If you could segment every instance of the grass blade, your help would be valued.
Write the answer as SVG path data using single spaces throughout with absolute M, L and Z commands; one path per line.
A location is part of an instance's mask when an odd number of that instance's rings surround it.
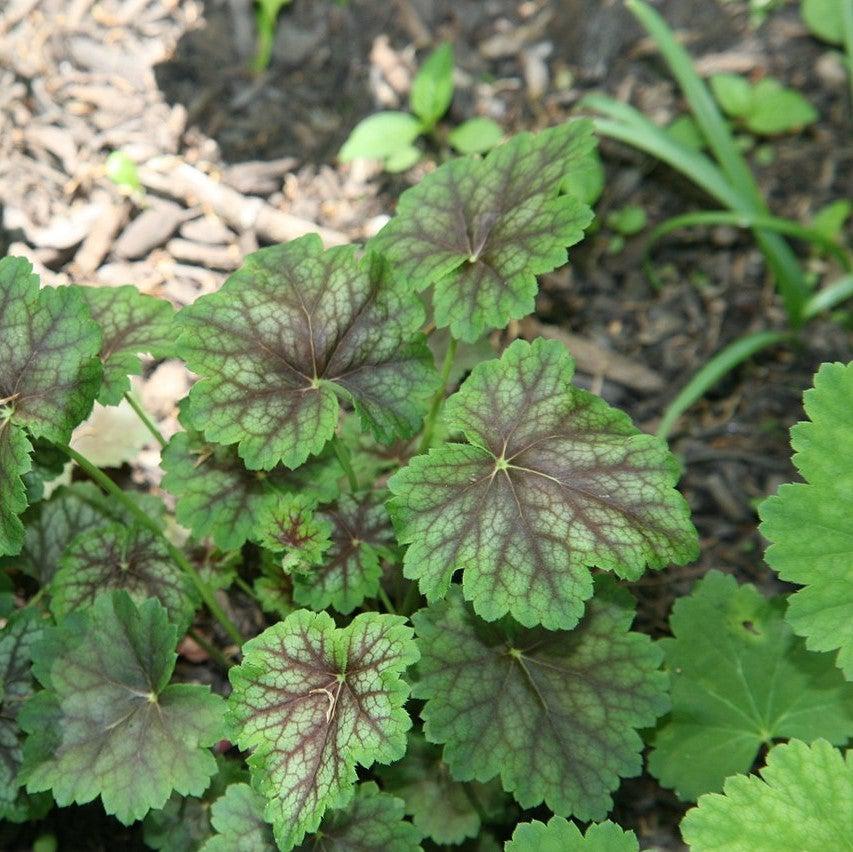
M 832 309 L 847 299 L 853 297 L 853 275 L 847 275 L 835 281 L 830 285 L 811 296 L 804 308 L 803 314 L 805 319 L 810 319 L 821 313 Z

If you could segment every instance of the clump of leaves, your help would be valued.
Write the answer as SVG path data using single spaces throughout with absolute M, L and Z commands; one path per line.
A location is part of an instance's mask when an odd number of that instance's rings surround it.
M 817 112 L 805 98 L 794 90 L 787 88 L 777 80 L 766 77 L 754 84 L 742 77 L 732 74 L 720 74 L 712 77 L 710 81 L 713 93 L 726 114 L 743 124 L 745 128 L 756 135 L 771 136 L 798 130 L 815 122 L 818 117 Z

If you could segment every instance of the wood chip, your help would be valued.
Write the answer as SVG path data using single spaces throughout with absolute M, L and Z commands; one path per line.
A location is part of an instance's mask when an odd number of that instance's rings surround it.
M 72 274 L 77 278 L 85 278 L 92 275 L 98 268 L 109 252 L 116 234 L 126 221 L 129 214 L 129 206 L 127 202 L 112 203 L 106 192 L 100 198 L 104 208 L 104 213 L 95 222 L 74 257 L 71 269 Z
M 184 223 L 180 229 L 180 235 L 187 240 L 214 245 L 220 245 L 229 244 L 234 241 L 235 237 L 234 233 L 222 223 L 220 219 L 214 216 L 206 216 Z
M 177 238 L 169 241 L 166 246 L 167 251 L 175 259 L 209 268 L 228 271 L 236 269 L 240 264 L 242 258 L 238 248 L 234 246 L 218 246 Z
M 153 249 L 165 244 L 189 214 L 180 206 L 171 202 L 161 201 L 147 208 L 126 227 L 114 245 L 114 254 L 121 259 L 137 259 L 146 255 Z

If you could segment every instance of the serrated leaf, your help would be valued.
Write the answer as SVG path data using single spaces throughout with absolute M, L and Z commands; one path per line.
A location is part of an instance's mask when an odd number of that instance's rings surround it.
M 454 66 L 454 57 L 453 46 L 446 41 L 435 49 L 424 62 L 413 80 L 410 95 L 410 107 L 413 113 L 418 116 L 426 129 L 431 129 L 447 110 L 453 98 L 454 84 L 453 76 Z
M 699 798 L 698 806 L 688 812 L 681 824 L 682 834 L 693 852 L 802 852 L 806 850 L 848 850 L 853 848 L 851 829 L 853 825 L 853 750 L 847 751 L 846 758 L 826 741 L 818 740 L 810 746 L 793 739 L 790 743 L 777 745 L 768 753 L 766 766 L 760 772 L 761 777 L 737 775 L 726 780 L 723 794 L 707 794 Z
M 265 802 L 263 798 L 246 783 L 230 784 L 224 794 L 213 803 L 211 810 L 211 822 L 217 833 L 205 842 L 199 852 L 276 852 L 277 848 L 274 840 L 272 828 L 264 819 L 263 814 Z
M 639 843 L 634 833 L 623 829 L 611 821 L 591 824 L 583 835 L 575 824 L 555 815 L 546 824 L 536 820 L 518 825 L 513 833 L 512 839 L 505 845 L 505 852 L 568 852 L 638 852 Z
M 190 529 L 196 538 L 211 537 L 217 546 L 226 550 L 238 548 L 252 536 L 256 518 L 264 506 L 274 501 L 278 494 L 306 490 L 322 501 L 333 499 L 337 493 L 337 480 L 343 474 L 333 454 L 321 454 L 294 470 L 279 466 L 268 472 L 247 470 L 234 448 L 207 442 L 197 432 L 181 432 L 173 436 L 162 455 L 162 466 L 165 473 L 161 486 L 177 498 L 175 511 L 178 522 Z
M 626 415 L 570 383 L 575 363 L 560 343 L 540 339 L 530 344 L 520 340 L 510 345 L 500 358 L 479 365 L 445 407 L 445 422 L 450 432 L 463 432 L 469 443 L 450 443 L 415 458 L 388 481 L 395 498 L 388 504 L 400 543 L 410 545 L 404 560 L 404 576 L 416 580 L 430 602 L 445 595 L 454 572 L 463 568 L 463 591 L 481 617 L 491 621 L 507 613 L 526 626 L 540 624 L 551 629 L 570 628 L 576 624 L 592 591 L 591 566 L 613 571 L 623 578 L 636 579 L 646 569 L 689 561 L 697 554 L 697 540 L 686 503 L 673 487 L 677 478 L 676 463 L 662 442 L 637 430 Z
M 124 589 L 138 605 L 148 598 L 157 598 L 166 609 L 171 622 L 183 632 L 191 621 L 198 602 L 194 588 L 180 567 L 174 562 L 163 539 L 148 529 L 136 524 L 114 523 L 97 527 L 77 535 L 66 548 L 60 560 L 60 568 L 52 582 L 51 610 L 58 619 L 91 605 L 101 593 Z
M 339 418 L 339 397 L 353 405 L 364 426 L 383 442 L 412 435 L 418 428 L 436 379 L 432 358 L 419 330 L 424 318 L 422 306 L 404 284 L 394 282 L 376 257 L 359 261 L 352 246 L 323 250 L 319 236 L 310 235 L 286 244 L 265 249 L 249 256 L 218 293 L 203 297 L 177 315 L 182 332 L 178 342 L 179 353 L 202 378 L 190 391 L 189 421 L 212 441 L 228 444 L 238 443 L 240 456 L 250 469 L 272 469 L 280 462 L 293 469 L 321 450 L 333 435 Z
M 44 499 L 63 482 L 59 480 L 70 466 L 68 456 L 62 451 L 49 442 L 43 439 L 39 439 L 32 442 L 32 451 L 30 455 L 31 468 L 23 477 L 26 489 L 26 499 L 30 506 Z
M 318 611 L 331 607 L 344 614 L 349 614 L 367 598 L 377 593 L 382 572 L 380 562 L 382 557 L 394 543 L 394 536 L 381 493 L 368 492 L 360 495 L 343 494 L 333 505 L 318 511 L 317 518 L 331 529 L 331 546 L 312 572 L 294 576 L 294 601 Z
M 42 621 L 34 610 L 25 610 L 12 616 L 0 632 L 0 819 L 16 819 L 23 806 L 19 799 L 18 773 L 22 760 L 21 742 L 23 738 L 17 719 L 22 705 L 33 694 L 33 680 L 31 674 L 31 655 L 32 647 L 41 635 Z
M 47 629 L 33 652 L 33 672 L 45 688 L 26 703 L 19 721 L 30 735 L 25 745 L 22 776 L 30 793 L 51 789 L 58 805 L 84 804 L 100 795 L 106 812 L 125 824 L 141 818 L 152 808 L 162 808 L 174 790 L 183 795 L 199 795 L 205 790 L 217 764 L 208 748 L 222 736 L 224 702 L 206 686 L 168 683 L 175 665 L 176 629 L 168 623 L 166 611 L 156 599 L 149 599 L 138 607 L 124 591 L 101 595 L 90 609 L 69 615 L 54 628 Z
M 276 554 L 283 554 L 280 565 L 287 573 L 309 571 L 320 563 L 331 544 L 332 525 L 315 514 L 316 499 L 304 494 L 278 495 L 275 500 L 261 508 L 256 521 L 256 537 L 260 544 Z
M 634 614 L 630 596 L 603 578 L 581 624 L 573 632 L 523 628 L 509 619 L 489 625 L 476 617 L 455 586 L 446 599 L 413 615 L 421 661 L 417 666 L 413 697 L 427 699 L 422 715 L 427 740 L 444 744 L 444 757 L 455 779 L 487 781 L 499 775 L 504 787 L 524 808 L 544 802 L 555 813 L 584 820 L 603 818 L 612 806 L 611 794 L 621 778 L 640 774 L 642 742 L 636 729 L 651 725 L 668 707 L 665 674 L 657 670 L 663 654 L 646 636 L 628 631 Z
M 766 561 L 785 581 L 805 587 L 791 596 L 786 618 L 797 634 L 806 638 L 806 647 L 814 651 L 840 650 L 836 661 L 848 680 L 853 680 L 853 528 L 849 522 L 853 505 L 853 364 L 828 363 L 821 366 L 814 380 L 814 388 L 805 393 L 804 402 L 809 421 L 798 423 L 790 430 L 794 464 L 807 482 L 782 485 L 776 495 L 767 498 L 760 506 L 761 532 L 771 543 L 765 554 Z
M 161 810 L 151 810 L 144 819 L 143 834 L 145 845 L 160 852 L 195 852 L 211 836 L 209 809 L 209 804 L 198 798 L 172 795 Z
M 465 785 L 453 779 L 446 764 L 442 760 L 440 747 L 427 743 L 421 734 L 410 734 L 408 750 L 402 760 L 388 767 L 381 768 L 379 773 L 385 790 L 401 797 L 405 803 L 405 812 L 412 816 L 414 824 L 428 837 L 439 844 L 458 844 L 479 834 L 481 827 L 480 813 L 493 816 L 499 813 L 505 797 L 498 781 L 493 781 L 488 784 L 469 783 Z
M 846 682 L 828 655 L 809 653 L 783 620 L 784 602 L 781 598 L 767 601 L 752 585 L 738 586 L 734 578 L 714 571 L 701 580 L 689 597 L 677 599 L 670 622 L 674 638 L 661 640 L 672 681 L 673 710 L 657 731 L 648 767 L 664 786 L 675 788 L 682 799 L 695 799 L 699 794 L 720 790 L 727 775 L 749 771 L 761 746 L 781 737 L 794 737 L 809 741 L 823 736 L 836 744 L 844 744 L 853 733 L 853 685 Z
M 573 121 L 535 135 L 523 133 L 493 150 L 483 161 L 473 155 L 449 161 L 401 195 L 395 216 L 368 245 L 392 259 L 395 274 L 418 290 L 434 285 L 433 301 L 436 325 L 449 326 L 454 337 L 471 342 L 488 329 L 505 327 L 509 321 L 532 313 L 538 285 L 535 277 L 563 265 L 567 261 L 566 247 L 578 242 L 593 216 L 589 208 L 572 196 L 557 197 L 564 175 L 595 145 L 589 121 Z
M 66 444 L 74 427 L 88 415 L 99 386 L 101 369 L 96 356 L 100 346 L 100 332 L 78 290 L 71 287 L 39 289 L 39 281 L 26 259 L 9 257 L 0 260 L 0 556 L 17 553 L 23 544 L 24 530 L 18 517 L 27 505 L 22 476 L 30 470 L 30 443 L 21 428 L 25 428 L 33 437 Z
M 229 700 L 229 713 L 235 741 L 241 749 L 254 751 L 249 760 L 258 789 L 267 799 L 265 817 L 273 823 L 279 845 L 287 850 L 316 828 L 325 810 L 348 792 L 356 777 L 355 766 L 391 762 L 404 754 L 410 720 L 403 707 L 409 690 L 399 674 L 419 656 L 402 617 L 363 612 L 345 628 L 338 629 L 328 614 L 298 610 L 244 645 L 244 662 L 229 672 L 234 691 Z
M 142 365 L 138 355 L 145 353 L 157 358 L 169 357 L 174 351 L 174 310 L 166 300 L 140 293 L 135 286 L 127 285 L 116 287 L 80 287 L 94 319 L 101 328 L 103 337 L 100 356 L 103 367 L 103 378 L 98 400 L 102 405 L 116 405 L 130 388 L 129 375 L 141 375 Z

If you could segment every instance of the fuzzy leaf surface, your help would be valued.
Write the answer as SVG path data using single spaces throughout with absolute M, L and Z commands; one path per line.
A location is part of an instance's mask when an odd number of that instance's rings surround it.
M 422 714 L 426 739 L 444 744 L 444 757 L 455 779 L 486 781 L 500 775 L 503 786 L 525 809 L 544 802 L 555 813 L 585 820 L 603 818 L 612 806 L 611 794 L 622 778 L 640 773 L 642 742 L 636 729 L 649 726 L 668 708 L 665 673 L 657 671 L 663 654 L 646 636 L 628 630 L 634 615 L 630 597 L 604 578 L 580 625 L 570 632 L 523 628 L 509 619 L 489 624 L 476 617 L 455 586 L 446 599 L 413 615 L 421 657 L 412 694 L 427 701 Z
M 327 807 L 337 804 L 356 779 L 355 764 L 388 763 L 401 757 L 406 748 L 406 732 L 412 724 L 403 706 L 410 691 L 399 675 L 418 657 L 411 630 L 401 617 L 362 612 L 345 628 L 337 628 L 328 614 L 298 610 L 244 645 L 244 662 L 230 671 L 233 691 L 228 704 L 233 737 L 241 749 L 254 751 L 249 760 L 258 789 L 268 799 L 264 816 L 273 824 L 279 846 L 290 850 L 307 832 L 315 831 Z
M 634 833 L 623 829 L 611 821 L 591 824 L 583 835 L 575 823 L 554 815 L 547 824 L 537 820 L 520 824 L 516 828 L 511 839 L 505 846 L 505 852 L 577 852 L 638 852 L 639 843 Z
M 591 123 L 584 120 L 570 122 L 537 134 L 522 133 L 492 150 L 484 160 L 472 155 L 454 159 L 435 170 L 401 195 L 395 216 L 369 244 L 392 259 L 396 275 L 419 290 L 434 284 L 433 302 L 437 327 L 449 326 L 454 337 L 471 342 L 487 330 L 505 327 L 509 321 L 532 313 L 538 287 L 536 276 L 561 266 L 567 262 L 566 248 L 578 242 L 593 218 L 589 208 L 573 196 L 558 196 L 565 174 L 595 146 Z
M 672 682 L 672 711 L 656 733 L 648 768 L 665 786 L 675 788 L 681 799 L 694 800 L 702 793 L 720 791 L 727 776 L 749 771 L 763 743 L 769 745 L 777 738 L 794 737 L 809 742 L 822 736 L 835 744 L 844 744 L 853 733 L 853 684 L 846 682 L 829 655 L 810 653 L 784 620 L 784 599 L 767 600 L 751 585 L 738 586 L 733 577 L 713 571 L 700 581 L 690 596 L 677 599 L 670 622 L 674 638 L 661 640 Z
M 609 570 L 634 580 L 646 569 L 690 561 L 697 553 L 697 539 L 685 500 L 674 488 L 678 466 L 662 442 L 634 428 L 627 416 L 591 394 L 570 384 L 575 362 L 559 342 L 541 340 L 513 342 L 498 359 L 480 364 L 446 405 L 445 420 L 450 432 L 462 432 L 469 443 L 448 443 L 414 459 L 388 482 L 394 497 L 389 506 L 400 543 L 409 545 L 404 562 L 404 576 L 415 579 L 430 602 L 446 594 L 454 571 L 463 568 L 463 591 L 481 617 L 490 621 L 508 614 L 526 626 L 541 624 L 550 629 L 568 629 L 576 624 L 592 591 L 591 566 Z
M 189 421 L 210 440 L 225 444 L 238 443 L 239 453 L 248 468 L 270 470 L 280 463 L 293 469 L 318 452 L 332 436 L 339 418 L 339 397 L 353 405 L 364 426 L 383 442 L 412 435 L 418 428 L 436 378 L 431 356 L 419 329 L 425 317 L 420 301 L 403 285 L 392 280 L 383 264 L 374 258 L 358 261 L 353 245 L 323 251 L 319 236 L 308 236 L 254 253 L 217 293 L 205 296 L 179 313 L 178 353 L 202 379 L 190 391 Z
M 848 680 L 853 680 L 853 525 L 849 522 L 853 511 L 853 365 L 832 363 L 823 364 L 814 378 L 814 387 L 805 393 L 804 402 L 809 421 L 797 423 L 791 430 L 791 443 L 795 453 L 793 461 L 806 483 L 783 484 L 777 493 L 764 501 L 760 507 L 761 533 L 772 542 L 765 555 L 766 562 L 778 572 L 782 580 L 804 586 L 790 598 L 787 619 L 797 634 L 806 638 L 806 647 L 814 651 L 839 651 L 836 661 Z
M 26 494 L 22 478 L 30 469 L 30 444 L 22 428 L 33 437 L 67 444 L 73 429 L 89 414 L 100 384 L 101 368 L 96 356 L 100 348 L 101 334 L 78 290 L 71 287 L 39 289 L 39 281 L 26 259 L 9 257 L 0 260 L 0 556 L 19 552 L 24 542 L 24 529 L 18 517 L 26 506 Z
M 331 607 L 344 614 L 349 614 L 367 598 L 377 594 L 381 575 L 381 558 L 394 544 L 394 536 L 381 493 L 368 492 L 361 495 L 344 494 L 331 506 L 318 511 L 317 517 L 331 528 L 331 547 L 313 571 L 294 576 L 294 601 L 318 611 Z
M 726 780 L 723 794 L 707 794 L 700 797 L 697 807 L 688 812 L 681 824 L 682 835 L 693 852 L 801 852 L 805 850 L 853 850 L 853 750 L 847 751 L 846 756 L 822 739 L 809 746 L 798 739 L 771 749 L 760 775 L 735 775 Z
M 276 852 L 277 847 L 274 840 L 272 828 L 264 819 L 263 815 L 265 800 L 246 783 L 230 784 L 224 794 L 212 804 L 210 821 L 217 834 L 207 840 L 201 848 L 201 852 Z
M 138 607 L 124 591 L 101 595 L 89 609 L 71 615 L 46 632 L 33 651 L 33 672 L 45 688 L 26 703 L 19 721 L 30 736 L 25 745 L 22 775 L 30 792 L 51 790 L 58 805 L 85 804 L 100 795 L 106 812 L 126 824 L 142 818 L 151 808 L 162 808 L 174 790 L 183 795 L 201 795 L 218 766 L 209 748 L 222 736 L 224 701 L 206 686 L 168 683 L 175 666 L 176 629 L 168 623 L 166 611 L 156 599 L 148 599 Z
M 130 388 L 129 375 L 141 375 L 142 365 L 139 356 L 142 352 L 161 359 L 174 354 L 174 308 L 163 299 L 143 294 L 133 285 L 115 287 L 80 287 L 93 318 L 100 326 L 103 336 L 100 357 L 103 367 L 103 378 L 98 400 L 102 405 L 116 405 Z
M 164 541 L 148 529 L 137 525 L 114 523 L 86 531 L 71 541 L 60 561 L 60 569 L 52 581 L 51 611 L 58 618 L 91 605 L 101 593 L 120 589 L 126 591 L 135 602 L 140 604 L 147 598 L 156 598 L 167 610 L 170 620 L 182 630 L 188 626 L 197 605 L 195 590 L 182 570 L 173 560 Z

